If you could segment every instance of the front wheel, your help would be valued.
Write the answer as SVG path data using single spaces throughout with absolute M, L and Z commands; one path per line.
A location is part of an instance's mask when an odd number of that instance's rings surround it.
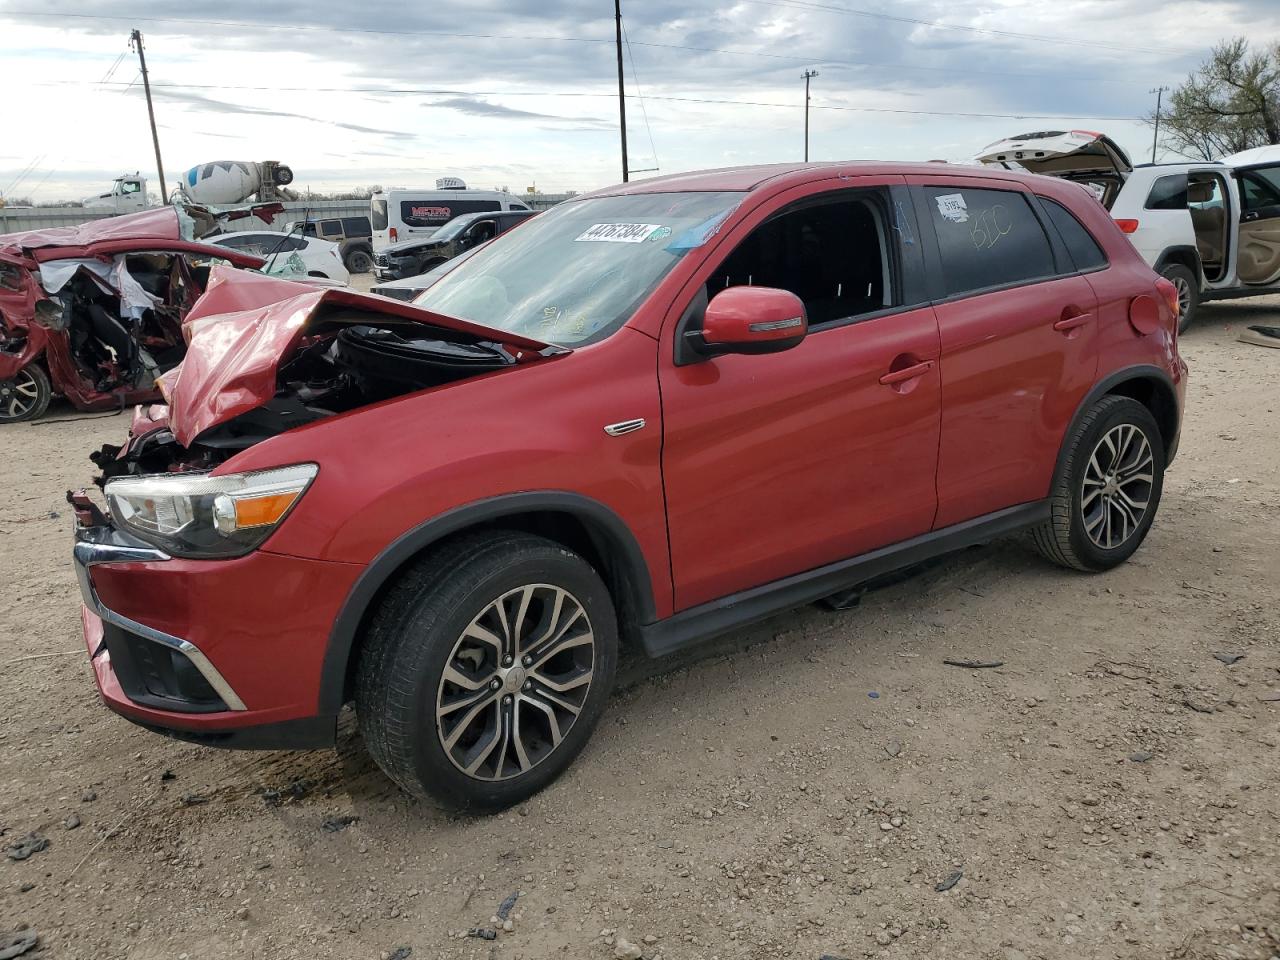
M 578 555 L 551 541 L 519 532 L 493 531 L 462 537 L 411 567 L 387 594 L 371 623 L 356 672 L 356 707 L 367 748 L 388 776 L 409 792 L 456 809 L 494 810 L 510 806 L 541 790 L 569 766 L 590 737 L 612 688 L 617 658 L 617 621 L 608 591 L 594 569 Z
M 1050 493 L 1051 517 L 1033 531 L 1034 542 L 1043 556 L 1061 565 L 1083 571 L 1104 571 L 1121 563 L 1135 552 L 1151 527 L 1161 497 L 1165 464 L 1165 447 L 1155 419 L 1144 405 L 1128 397 L 1106 396 L 1084 415 L 1068 440 L 1067 451 Z
M 42 416 L 50 404 L 52 392 L 48 376 L 38 364 L 32 363 L 17 372 L 12 378 L 0 381 L 0 423 L 6 423 L 33 420 Z
M 1198 311 L 1200 299 L 1198 280 L 1190 269 L 1180 264 L 1170 264 L 1161 269 L 1161 275 L 1173 284 L 1177 293 L 1179 307 L 1178 334 L 1185 333 L 1192 323 Z

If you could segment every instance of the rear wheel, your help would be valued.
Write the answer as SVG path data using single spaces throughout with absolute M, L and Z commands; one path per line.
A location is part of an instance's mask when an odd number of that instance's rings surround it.
M 1200 300 L 1198 280 L 1189 268 L 1180 264 L 1170 264 L 1161 269 L 1161 275 L 1173 283 L 1176 290 L 1179 304 L 1179 333 L 1183 333 L 1189 328 L 1197 313 Z
M 463 537 L 411 567 L 387 595 L 370 626 L 357 671 L 356 702 L 361 729 L 370 753 L 392 780 L 414 795 L 432 798 L 454 809 L 499 809 L 521 801 L 546 786 L 569 766 L 590 736 L 610 693 L 617 659 L 617 630 L 613 605 L 601 578 L 581 557 L 551 541 L 518 532 L 494 531 Z
M 345 266 L 350 273 L 365 273 L 370 271 L 373 266 L 373 261 L 370 255 L 364 251 L 360 250 L 354 250 L 348 254 L 345 260 Z
M 12 379 L 0 380 L 0 423 L 33 420 L 43 415 L 50 403 L 52 391 L 47 374 L 38 364 L 32 363 L 18 371 Z
M 1068 441 L 1067 453 L 1051 490 L 1051 517 L 1032 532 L 1041 555 L 1061 565 L 1082 571 L 1101 571 L 1114 567 L 1131 556 L 1147 535 L 1160 501 L 1165 465 L 1165 449 L 1157 424 L 1145 405 L 1126 397 L 1110 396 L 1103 398 L 1086 413 Z

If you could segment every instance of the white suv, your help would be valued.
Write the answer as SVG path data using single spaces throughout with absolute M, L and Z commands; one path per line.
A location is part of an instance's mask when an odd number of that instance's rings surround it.
M 990 144 L 975 158 L 979 163 L 1075 180 L 1093 192 L 1153 269 L 1176 284 L 1181 306 L 1180 330 L 1188 328 L 1200 301 L 1280 292 L 1280 145 L 1256 148 L 1213 162 L 1133 165 L 1121 147 L 1103 134 L 1080 130 L 1030 133 Z

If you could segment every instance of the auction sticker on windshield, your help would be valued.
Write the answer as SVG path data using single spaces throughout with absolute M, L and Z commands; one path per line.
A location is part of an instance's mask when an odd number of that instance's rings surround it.
M 575 238 L 576 242 L 587 241 L 625 243 L 642 243 L 656 231 L 663 229 L 661 225 L 634 223 L 602 223 L 593 225 Z

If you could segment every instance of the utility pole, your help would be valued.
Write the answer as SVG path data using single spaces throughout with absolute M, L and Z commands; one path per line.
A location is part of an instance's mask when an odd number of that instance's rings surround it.
M 805 110 L 804 133 L 804 161 L 809 162 L 809 121 L 810 99 L 810 80 L 819 75 L 817 70 L 806 70 L 803 75 L 805 82 Z
M 168 203 L 168 198 L 155 119 L 143 46 L 143 38 L 141 33 L 137 28 L 131 31 L 130 41 L 131 47 L 137 51 L 139 58 L 152 135 L 160 187 L 161 204 Z
M 629 181 L 627 138 L 622 41 L 622 17 L 620 7 L 620 0 L 614 0 L 615 10 L 616 42 L 621 144 L 622 164 L 622 179 L 624 183 Z
M 1155 115 L 1153 141 L 1152 145 L 1151 160 L 1153 164 L 1156 162 L 1156 153 L 1158 140 L 1162 100 L 1162 96 L 1169 88 L 1162 85 L 1148 92 L 1157 95 L 1157 102 Z

